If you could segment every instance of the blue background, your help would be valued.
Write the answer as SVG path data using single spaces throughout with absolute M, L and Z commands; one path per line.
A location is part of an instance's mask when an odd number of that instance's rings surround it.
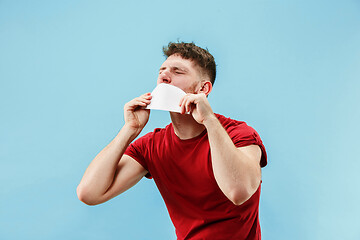
M 123 105 L 133 98 L 155 88 L 158 69 L 164 60 L 161 48 L 170 41 L 193 41 L 202 47 L 207 47 L 217 60 L 218 76 L 209 100 L 214 111 L 239 120 L 244 120 L 259 132 L 267 149 L 269 165 L 264 168 L 260 212 L 263 239 L 360 239 L 358 170 L 360 166 L 358 152 L 360 86 L 360 1 L 341 1 L 187 1 L 0 1 L 0 239 L 175 239 L 175 234 L 164 204 L 152 180 L 143 179 L 134 188 L 106 203 L 93 207 L 81 203 L 76 197 L 76 187 L 90 161 L 112 140 L 123 125 Z M 152 111 L 149 123 L 143 133 L 169 123 L 168 112 Z

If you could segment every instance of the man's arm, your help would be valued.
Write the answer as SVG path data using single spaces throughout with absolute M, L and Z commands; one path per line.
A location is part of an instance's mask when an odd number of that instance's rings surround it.
M 187 94 L 182 100 L 180 104 L 183 113 L 190 111 L 195 120 L 206 127 L 210 145 L 213 170 L 215 178 L 220 188 L 230 201 L 231 201 L 236 205 L 240 205 L 250 198 L 256 191 L 261 181 L 261 169 L 260 164 L 261 154 L 261 149 L 256 145 L 252 145 L 244 147 L 236 148 L 230 137 L 213 112 L 205 94 L 201 93 L 202 94 Z
M 149 118 L 150 111 L 142 108 L 150 103 L 151 95 L 148 93 L 132 100 L 124 106 L 124 112 L 125 124 L 118 134 L 93 160 L 88 167 L 80 183 L 77 188 L 77 195 L 80 200 L 89 205 L 94 205 L 102 203 L 112 198 L 125 191 L 137 183 L 147 172 L 141 165 L 132 158 L 126 155 L 123 155 L 129 144 L 139 135 Z
M 228 134 L 215 115 L 215 119 L 209 119 L 204 124 L 207 130 L 209 139 L 212 159 L 213 170 L 215 178 L 220 188 L 227 197 L 236 205 L 240 205 L 250 198 L 255 193 L 259 186 L 261 179 L 261 167 L 260 169 L 261 150 L 259 146 L 255 145 L 251 145 L 249 146 L 236 148 Z

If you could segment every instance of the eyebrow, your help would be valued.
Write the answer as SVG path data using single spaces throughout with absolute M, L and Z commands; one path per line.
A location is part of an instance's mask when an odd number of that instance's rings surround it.
M 174 66 L 173 66 L 169 68 L 175 71 L 178 70 L 185 72 L 188 72 L 187 68 L 183 67 L 185 68 Z M 166 67 L 162 67 L 158 70 L 161 71 L 166 69 Z

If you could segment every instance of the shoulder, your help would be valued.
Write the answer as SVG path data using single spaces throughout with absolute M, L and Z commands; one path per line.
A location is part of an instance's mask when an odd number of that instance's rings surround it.
M 224 128 L 227 130 L 235 127 L 236 128 L 248 129 L 252 129 L 251 127 L 246 124 L 246 122 L 232 119 L 233 118 L 226 117 L 220 114 L 215 113 L 216 116 Z
M 149 149 L 154 149 L 155 146 L 161 145 L 164 140 L 166 137 L 170 125 L 167 126 L 163 128 L 156 128 L 151 132 L 149 132 L 139 137 L 128 146 L 126 153 L 129 154 L 130 152 L 137 153 L 146 153 L 151 150 Z
M 142 136 L 137 139 L 136 141 L 147 141 L 152 140 L 156 138 L 161 139 L 165 137 L 168 133 L 170 131 L 171 123 L 163 128 L 156 128 L 151 132 L 149 132 Z
M 217 117 L 222 125 L 228 133 L 230 137 L 234 143 L 236 147 L 242 147 L 250 145 L 257 145 L 261 148 L 262 152 L 261 163 L 261 167 L 263 167 L 267 165 L 267 157 L 265 148 L 261 139 L 259 135 L 255 129 L 250 126 L 245 122 L 232 119 L 219 114 L 216 114 Z
M 261 140 L 258 134 L 255 129 L 250 126 L 245 122 L 232 119 L 219 114 L 215 114 L 222 125 L 234 142 L 240 141 L 257 139 L 258 141 L 262 141 Z

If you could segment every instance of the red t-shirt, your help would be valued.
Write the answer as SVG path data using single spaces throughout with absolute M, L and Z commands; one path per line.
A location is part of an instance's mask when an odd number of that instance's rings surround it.
M 178 139 L 171 124 L 162 129 L 156 129 L 130 144 L 125 153 L 135 159 L 149 172 L 146 177 L 153 178 L 165 202 L 171 219 L 175 227 L 178 239 L 207 239 L 214 240 L 261 239 L 258 210 L 259 206 L 260 188 L 245 202 L 239 206 L 234 205 L 223 193 L 218 186 L 213 174 L 208 136 L 206 130 L 195 138 L 184 140 Z M 235 120 L 216 114 L 219 120 L 228 133 L 237 148 L 253 144 L 261 146 L 262 154 L 260 165 L 264 167 L 267 163 L 265 148 L 257 132 L 244 122 Z

